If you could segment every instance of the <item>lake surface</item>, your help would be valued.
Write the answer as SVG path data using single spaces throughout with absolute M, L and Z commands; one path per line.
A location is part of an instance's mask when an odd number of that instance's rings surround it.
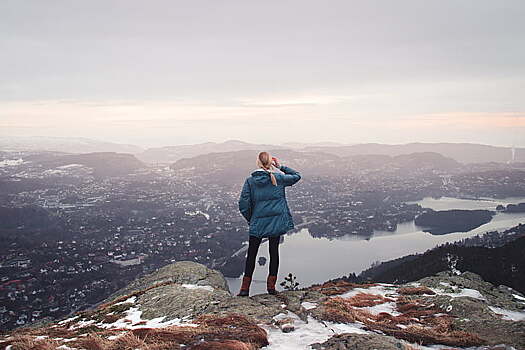
M 490 231 L 506 229 L 525 222 L 525 213 L 497 213 L 490 222 L 468 232 L 454 233 L 443 235 L 434 235 L 424 232 L 412 221 L 400 224 L 395 232 L 381 231 L 376 231 L 369 240 L 359 236 L 349 235 L 334 239 L 312 237 L 307 229 L 303 229 L 298 232 L 283 236 L 283 241 L 280 246 L 280 254 L 279 283 L 290 272 L 297 276 L 300 287 L 304 287 L 348 274 L 352 272 L 359 273 L 377 261 L 385 261 L 416 253 L 421 253 L 443 243 L 456 241 Z M 495 210 L 496 206 L 500 204 L 504 205 L 525 202 L 525 197 L 516 197 L 504 199 L 484 199 L 478 200 L 443 197 L 439 199 L 428 198 L 412 203 L 419 203 L 422 207 L 437 210 L 464 209 L 482 209 Z M 268 260 L 265 266 L 260 266 L 257 262 L 251 289 L 251 294 L 266 293 L 266 278 L 269 264 L 268 243 L 264 242 L 260 247 L 258 257 L 265 256 Z M 237 293 L 240 285 L 241 278 L 227 278 L 231 293 Z

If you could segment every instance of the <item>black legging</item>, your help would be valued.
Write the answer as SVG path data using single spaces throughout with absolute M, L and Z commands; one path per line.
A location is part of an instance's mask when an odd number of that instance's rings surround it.
M 249 240 L 248 254 L 246 260 L 245 268 L 245 272 L 244 276 L 248 277 L 252 277 L 255 267 L 255 262 L 259 247 L 262 241 L 262 238 L 257 237 L 250 235 Z M 280 235 L 275 237 L 269 237 L 269 248 L 270 260 L 269 275 L 273 276 L 277 276 L 279 264 L 279 254 L 278 247 L 279 249 Z

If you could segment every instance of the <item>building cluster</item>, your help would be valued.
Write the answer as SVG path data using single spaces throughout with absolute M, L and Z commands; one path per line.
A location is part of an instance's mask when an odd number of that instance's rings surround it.
M 182 176 L 167 167 L 155 166 L 121 177 L 95 177 L 84 165 L 63 166 L 55 171 L 44 171 L 21 159 L 14 162 L 3 161 L 0 171 L 0 207 L 20 208 L 19 224 L 7 229 L 0 227 L 0 233 L 3 243 L 0 248 L 0 329 L 9 329 L 49 317 L 57 318 L 96 304 L 140 275 L 175 261 L 190 260 L 220 269 L 247 239 L 247 225 L 236 209 L 240 187 L 208 182 L 203 186 L 201 179 Z M 298 230 L 306 226 L 314 236 L 334 238 L 345 235 L 371 236 L 377 230 L 394 231 L 398 223 L 412 220 L 422 209 L 418 206 L 405 203 L 428 196 L 446 195 L 464 189 L 468 192 L 476 192 L 485 180 L 476 175 L 456 175 L 449 177 L 431 172 L 370 172 L 358 169 L 335 179 L 331 177 L 306 177 L 287 192 Z M 34 205 L 44 209 L 49 218 L 47 227 L 40 227 L 31 221 L 36 218 L 23 214 L 23 208 Z M 514 185 L 517 179 L 494 176 L 494 180 L 502 184 L 503 189 Z M 490 193 L 494 194 L 498 187 L 493 186 Z

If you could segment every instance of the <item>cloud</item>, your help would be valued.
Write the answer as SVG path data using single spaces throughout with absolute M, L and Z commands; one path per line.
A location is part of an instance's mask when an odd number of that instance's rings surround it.
M 525 127 L 525 112 L 492 112 L 488 113 L 480 112 L 451 112 L 447 113 L 441 113 L 425 114 L 417 116 L 401 118 L 393 123 L 402 127 L 411 128 L 448 127 L 467 128 L 502 128 Z
M 390 114 L 382 110 L 363 110 L 356 108 L 356 103 L 375 104 L 377 95 L 339 95 L 306 94 L 293 96 L 265 96 L 234 101 L 158 100 L 41 100 L 0 102 L 0 134 L 17 134 L 22 136 L 37 135 L 68 135 L 113 139 L 117 138 L 123 142 L 132 142 L 139 137 L 150 140 L 145 142 L 161 142 L 162 136 L 166 140 L 182 140 L 186 143 L 236 138 L 256 142 L 278 142 L 283 137 L 293 140 L 311 142 L 326 140 L 349 143 L 358 142 L 371 142 L 394 143 L 416 141 L 492 142 L 497 139 L 499 144 L 504 143 L 509 133 L 513 135 L 525 128 L 525 112 L 460 112 L 456 111 L 437 113 Z

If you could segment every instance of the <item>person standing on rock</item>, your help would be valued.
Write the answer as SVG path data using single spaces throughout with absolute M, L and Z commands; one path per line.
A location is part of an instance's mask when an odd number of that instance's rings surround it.
M 245 271 L 241 287 L 238 296 L 248 296 L 258 250 L 263 238 L 268 238 L 270 259 L 269 274 L 267 280 L 267 290 L 269 294 L 276 294 L 275 283 L 276 285 L 279 262 L 279 255 L 278 248 L 281 235 L 294 228 L 292 217 L 285 196 L 285 187 L 295 185 L 301 178 L 299 172 L 279 164 L 278 158 L 272 158 L 268 152 L 260 152 L 256 160 L 257 169 L 245 180 L 239 200 L 239 210 L 249 224 L 249 244 L 245 267 Z M 274 169 L 280 169 L 283 173 L 273 172 Z

